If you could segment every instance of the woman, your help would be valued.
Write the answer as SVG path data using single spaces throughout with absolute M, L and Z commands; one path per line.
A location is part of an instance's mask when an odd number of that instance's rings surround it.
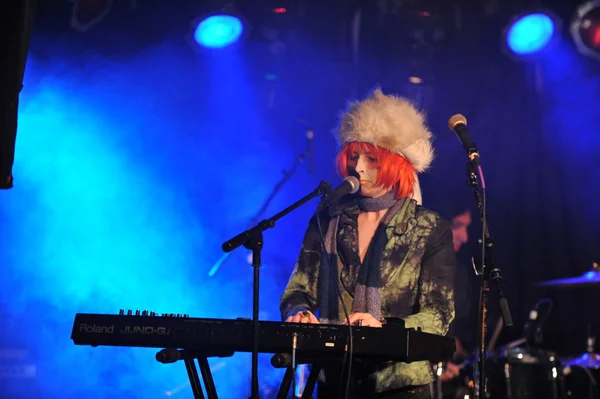
M 431 134 L 425 125 L 423 116 L 407 100 L 384 94 L 376 89 L 366 100 L 352 104 L 342 118 L 337 137 L 341 147 L 337 157 L 338 172 L 344 177 L 351 173 L 359 178 L 361 185 L 359 194 L 345 198 L 339 204 L 320 211 L 310 221 L 296 265 L 281 299 L 282 319 L 290 322 L 340 324 L 350 323 L 376 327 L 395 319 L 403 319 L 407 328 L 419 328 L 426 332 L 445 335 L 454 316 L 453 293 L 453 279 L 455 263 L 451 225 L 437 214 L 422 207 L 417 173 L 426 171 L 433 158 Z M 429 362 L 398 363 L 387 362 L 383 364 L 353 364 L 350 397 L 363 398 L 426 398 L 430 396 L 429 383 L 434 380 Z M 339 364 L 326 368 L 319 381 L 319 398 L 344 398 Z M 324 241 L 322 246 L 319 228 L 323 229 Z

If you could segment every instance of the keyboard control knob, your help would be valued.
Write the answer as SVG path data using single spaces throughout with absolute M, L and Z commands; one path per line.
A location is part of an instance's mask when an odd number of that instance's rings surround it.
M 140 310 L 136 310 L 135 313 L 136 316 L 140 316 Z
M 149 311 L 146 310 L 142 311 L 142 316 L 148 316 L 148 312 Z
M 127 313 L 127 315 L 132 315 L 132 310 L 128 310 Z
M 124 310 L 122 309 L 119 310 L 119 315 L 124 315 Z

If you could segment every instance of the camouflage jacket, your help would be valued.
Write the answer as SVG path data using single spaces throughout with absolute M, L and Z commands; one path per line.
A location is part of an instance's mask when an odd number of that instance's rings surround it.
M 418 328 L 426 332 L 445 336 L 454 317 L 453 282 L 456 262 L 450 223 L 439 215 L 416 204 L 414 199 L 406 202 L 389 223 L 387 230 L 388 241 L 384 249 L 381 262 L 382 292 L 382 317 L 387 318 L 400 318 L 404 320 L 406 328 Z M 318 277 L 321 258 L 321 245 L 316 216 L 314 215 L 305 234 L 301 251 L 287 286 L 281 298 L 280 307 L 283 319 L 303 308 L 318 312 Z M 391 362 L 381 365 L 373 375 L 376 391 L 381 392 L 407 386 L 429 384 L 434 378 L 430 364 L 424 361 L 407 364 Z M 337 242 L 353 243 L 351 250 L 358 256 L 357 235 L 356 231 L 358 208 L 345 209 L 339 224 Z M 342 282 L 337 281 L 347 309 L 351 310 L 352 298 Z M 323 230 L 328 226 L 328 217 L 320 215 Z M 339 268 L 345 267 L 340 260 Z

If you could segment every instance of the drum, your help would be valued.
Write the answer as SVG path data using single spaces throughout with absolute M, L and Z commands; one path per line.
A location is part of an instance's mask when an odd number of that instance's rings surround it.
M 537 349 L 527 349 L 518 347 L 505 350 L 499 357 L 488 359 L 488 368 L 487 372 L 488 378 L 488 392 L 490 399 L 566 399 L 564 383 L 560 362 L 554 352 Z
M 568 399 L 600 399 L 600 392 L 597 385 L 600 384 L 600 368 L 591 368 L 573 365 L 563 368 L 565 390 Z

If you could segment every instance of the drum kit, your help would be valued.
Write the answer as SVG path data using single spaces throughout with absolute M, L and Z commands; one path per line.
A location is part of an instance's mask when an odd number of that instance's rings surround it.
M 587 351 L 579 356 L 568 358 L 559 358 L 555 352 L 536 347 L 531 336 L 523 338 L 488 352 L 487 383 L 487 399 L 600 399 L 600 355 L 595 352 L 595 339 L 589 327 L 587 341 Z M 537 286 L 556 289 L 563 288 L 580 288 L 586 286 L 600 286 L 600 267 L 595 262 L 591 270 L 577 277 L 540 282 Z M 473 378 L 472 374 L 473 358 L 462 364 L 459 385 L 454 384 L 451 396 L 438 390 L 436 398 L 473 398 L 472 394 Z M 439 369 L 436 374 L 442 375 Z

